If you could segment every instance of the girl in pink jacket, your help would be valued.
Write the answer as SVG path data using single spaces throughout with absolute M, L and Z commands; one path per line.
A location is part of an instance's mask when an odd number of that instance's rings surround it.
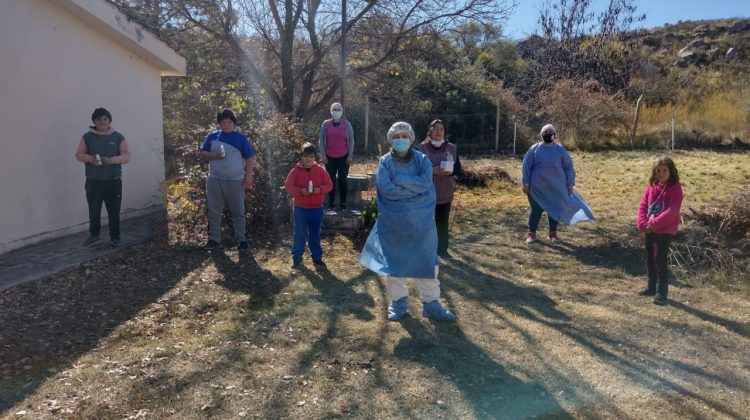
M 668 280 L 667 260 L 670 242 L 676 233 L 680 220 L 680 210 L 683 198 L 678 172 L 672 159 L 665 156 L 657 159 L 653 166 L 649 184 L 645 191 L 639 206 L 637 224 L 638 229 L 644 232 L 646 252 L 646 264 L 648 279 L 647 287 L 640 294 L 646 296 L 654 296 L 654 304 L 663 305 L 667 303 Z

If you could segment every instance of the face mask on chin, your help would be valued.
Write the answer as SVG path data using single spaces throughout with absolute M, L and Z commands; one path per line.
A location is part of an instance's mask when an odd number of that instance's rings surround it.
M 395 139 L 392 143 L 393 148 L 397 153 L 402 154 L 409 150 L 410 144 L 411 143 L 409 139 Z
M 431 144 L 435 147 L 437 148 L 441 146 L 444 142 L 444 140 L 430 140 Z
M 547 143 L 551 143 L 553 142 L 555 138 L 555 134 L 546 134 L 542 136 L 544 142 Z
M 333 119 L 336 121 L 340 120 L 342 116 L 343 112 L 341 111 L 332 111 L 331 114 Z

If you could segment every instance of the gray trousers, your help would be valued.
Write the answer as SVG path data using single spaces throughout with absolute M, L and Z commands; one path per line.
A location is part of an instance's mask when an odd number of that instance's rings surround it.
M 208 233 L 209 239 L 220 243 L 220 231 L 223 211 L 226 204 L 229 208 L 232 216 L 235 234 L 235 239 L 239 242 L 246 241 L 245 193 L 243 180 L 223 180 L 215 179 L 208 177 L 206 184 L 207 207 L 208 213 Z

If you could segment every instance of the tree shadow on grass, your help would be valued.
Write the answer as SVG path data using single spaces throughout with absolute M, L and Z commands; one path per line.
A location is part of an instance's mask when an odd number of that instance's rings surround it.
M 477 346 L 466 337 L 461 329 L 451 325 L 438 325 L 433 332 L 425 328 L 418 320 L 408 317 L 402 320 L 401 324 L 409 334 L 409 338 L 403 338 L 394 349 L 394 355 L 399 358 L 420 363 L 429 368 L 434 368 L 460 391 L 471 405 L 476 418 L 556 418 L 561 419 L 572 418 L 549 391 L 539 383 L 534 381 L 526 382 L 512 375 L 481 348 Z
M 459 260 L 453 260 L 449 266 L 441 269 L 449 279 L 443 283 L 452 290 L 477 303 L 505 321 L 531 345 L 530 351 L 535 352 L 534 341 L 527 332 L 494 308 L 497 303 L 528 320 L 557 331 L 587 349 L 601 361 L 616 369 L 633 383 L 651 390 L 671 391 L 687 396 L 729 417 L 741 417 L 731 407 L 692 391 L 648 367 L 634 361 L 629 355 L 634 354 L 643 355 L 649 359 L 648 363 L 669 367 L 670 371 L 682 372 L 701 380 L 720 384 L 747 392 L 747 387 L 738 385 L 737 378 L 725 377 L 708 372 L 704 368 L 673 360 L 666 356 L 655 354 L 653 350 L 645 348 L 624 338 L 616 337 L 598 328 L 582 325 L 557 309 L 554 301 L 538 289 L 523 287 L 503 278 L 488 274 Z M 582 378 L 571 378 L 569 373 L 563 372 L 561 366 L 548 365 L 546 370 L 561 384 L 577 393 L 577 389 L 594 394 L 596 402 L 604 406 L 614 416 L 618 417 L 624 414 Z M 675 306 L 703 319 L 718 323 L 741 335 L 744 331 L 742 325 L 698 311 L 675 302 Z M 687 406 L 681 407 L 699 417 L 700 413 Z M 544 353 L 539 353 L 540 360 L 544 358 Z
M 327 269 L 321 269 L 311 270 L 303 265 L 299 270 L 310 283 L 320 293 L 312 298 L 326 305 L 329 310 L 325 319 L 320 320 L 326 327 L 318 339 L 313 340 L 309 348 L 301 354 L 296 363 L 295 370 L 289 373 L 295 376 L 308 375 L 316 362 L 334 367 L 326 373 L 331 381 L 339 381 L 346 373 L 341 371 L 349 367 L 366 366 L 370 369 L 374 368 L 376 352 L 364 360 L 351 360 L 340 355 L 344 349 L 336 349 L 334 342 L 338 336 L 341 317 L 352 314 L 362 321 L 373 321 L 374 317 L 368 309 L 374 307 L 374 301 L 370 293 L 354 291 L 355 286 L 371 279 L 374 275 L 366 270 L 361 271 L 358 275 L 347 281 L 338 277 Z M 291 415 L 288 411 L 290 404 L 280 388 L 274 395 L 273 399 L 266 405 L 266 417 L 287 417 Z M 381 325 L 381 333 L 385 334 L 384 330 Z M 326 404 L 333 405 L 333 400 Z M 348 345 L 356 346 L 356 342 Z
M 130 319 L 170 290 L 188 274 L 203 263 L 205 255 L 196 253 L 194 249 L 185 247 L 169 247 L 160 240 L 126 249 L 122 252 L 106 256 L 63 271 L 44 279 L 7 290 L 0 294 L 0 392 L 0 414 L 34 392 L 40 385 L 57 372 L 67 369 L 79 357 L 95 348 L 99 342 L 117 327 Z
M 322 331 L 312 333 L 320 338 L 304 338 L 309 341 L 291 370 L 279 371 L 276 378 L 269 378 L 262 370 L 274 368 L 256 360 L 258 349 L 269 341 L 268 334 L 285 320 L 300 316 L 292 309 L 273 312 L 271 324 L 257 325 L 251 323 L 249 319 L 256 319 L 265 309 L 247 311 L 248 318 L 241 317 L 235 330 L 226 335 L 232 340 L 218 339 L 224 344 L 214 350 L 213 362 L 193 365 L 186 372 L 184 367 L 162 366 L 151 378 L 139 377 L 126 394 L 127 406 L 137 408 L 147 400 L 183 401 L 191 409 L 202 406 L 199 417 L 237 418 L 239 405 L 244 405 L 248 417 L 275 418 L 292 418 L 297 400 L 290 397 L 303 388 L 298 378 L 307 377 L 312 381 L 337 383 L 348 375 L 347 369 L 367 367 L 372 370 L 373 360 L 355 360 L 345 354 L 347 348 L 337 346 L 341 317 L 351 313 L 367 322 L 374 317 L 366 309 L 374 305 L 370 295 L 353 290 L 354 286 L 370 279 L 372 275 L 364 271 L 351 280 L 345 281 L 327 271 L 313 271 L 303 267 L 299 272 L 305 275 L 294 281 L 308 280 L 320 291 L 319 295 L 305 297 L 306 300 L 315 299 L 325 304 L 329 310 L 320 320 L 327 327 Z M 228 283 L 239 282 L 235 289 L 257 293 L 259 288 L 245 284 L 245 278 L 236 278 L 241 263 L 227 262 L 220 255 L 215 256 Z M 100 406 L 95 413 L 99 417 L 122 417 L 122 413 L 112 412 L 105 406 Z M 241 380 L 239 389 L 227 392 L 227 377 L 232 377 L 229 383 L 236 384 L 239 376 Z M 248 391 L 246 403 L 238 403 L 237 396 L 242 388 Z M 333 366 L 323 371 L 312 369 L 315 364 Z M 322 399 L 317 404 L 335 406 L 335 402 Z M 184 405 L 175 407 L 181 412 L 189 408 Z M 330 411 L 328 417 L 338 415 Z M 153 412 L 156 417 L 163 413 Z

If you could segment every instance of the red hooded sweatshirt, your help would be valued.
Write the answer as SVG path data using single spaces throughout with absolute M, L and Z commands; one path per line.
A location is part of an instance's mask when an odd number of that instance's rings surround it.
M 643 230 L 649 224 L 654 233 L 664 233 L 675 235 L 680 221 L 680 211 L 683 198 L 682 188 L 679 182 L 675 182 L 665 185 L 656 183 L 649 186 L 645 191 L 639 206 L 637 222 L 638 229 Z
M 324 204 L 324 196 L 332 190 L 333 186 L 329 175 L 323 166 L 316 162 L 308 169 L 303 166 L 299 161 L 292 169 L 288 175 L 284 184 L 285 190 L 293 196 L 294 206 L 309 209 L 322 207 Z M 312 181 L 313 188 L 319 188 L 320 192 L 316 194 L 303 195 L 302 190 L 307 190 L 310 181 Z

